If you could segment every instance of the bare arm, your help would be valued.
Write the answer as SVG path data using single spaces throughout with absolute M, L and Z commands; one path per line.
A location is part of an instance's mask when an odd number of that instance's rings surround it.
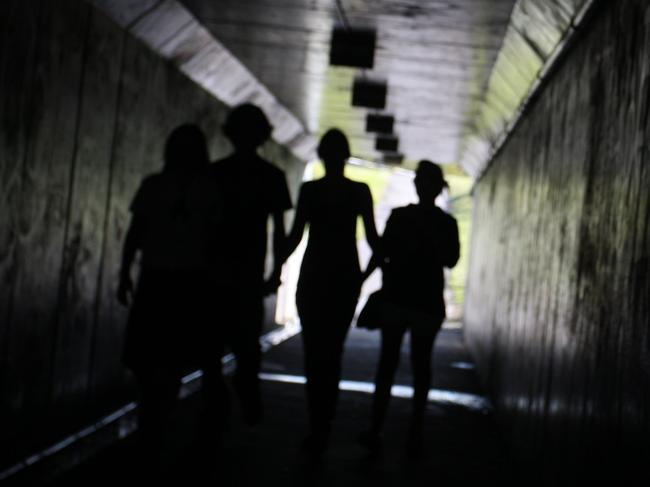
M 306 222 L 306 217 L 304 205 L 304 197 L 302 191 L 301 192 L 291 230 L 286 240 L 285 247 L 281 262 L 284 263 L 296 249 L 302 239 L 307 221 Z
M 273 214 L 274 233 L 273 234 L 273 245 L 274 267 L 281 267 L 283 262 L 284 248 L 286 244 L 286 238 L 283 212 L 279 211 Z
M 285 229 L 283 216 L 281 212 L 274 214 L 274 234 L 273 238 L 274 252 L 274 263 L 273 270 L 266 282 L 265 289 L 265 294 L 270 294 L 275 292 L 281 283 L 280 277 L 283 264 L 294 251 L 301 241 L 305 225 L 304 198 L 301 191 L 292 228 L 288 236 L 285 237 Z
M 361 214 L 364 226 L 367 241 L 373 251 L 373 254 L 363 275 L 363 280 L 367 279 L 372 272 L 382 263 L 383 257 L 383 253 L 381 249 L 381 241 L 376 228 L 374 217 L 373 203 L 371 195 L 366 185 L 366 191 L 364 194 L 364 200 L 361 207 Z
M 373 202 L 369 189 L 366 185 L 361 206 L 361 214 L 364 225 L 367 242 L 376 254 L 380 248 L 380 239 L 376 229 L 374 217 Z
M 277 211 L 272 214 L 274 230 L 273 231 L 273 269 L 268 279 L 266 280 L 264 294 L 267 295 L 275 293 L 281 282 L 280 277 L 282 266 L 284 262 L 284 248 L 286 244 L 286 239 L 283 212 Z
M 443 265 L 448 268 L 454 267 L 458 261 L 460 256 L 460 247 L 458 227 L 455 219 L 452 218 L 450 221 L 449 230 L 449 237 L 450 239 L 447 246 L 443 261 Z
M 376 253 L 373 253 L 369 262 L 362 276 L 362 281 L 365 281 L 374 271 L 378 267 L 383 263 L 383 259 Z

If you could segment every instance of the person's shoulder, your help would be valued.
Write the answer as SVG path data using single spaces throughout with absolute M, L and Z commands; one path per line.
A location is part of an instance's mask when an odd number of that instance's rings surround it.
M 141 185 L 151 185 L 158 184 L 164 180 L 164 176 L 162 172 L 158 172 L 156 173 L 152 173 L 145 176 L 142 180 Z
M 284 171 L 269 161 L 261 157 L 258 157 L 256 162 L 258 163 L 261 169 L 267 177 L 275 178 L 276 179 L 280 178 L 284 179 L 285 175 Z
M 411 208 L 412 204 L 407 206 L 397 207 L 392 209 L 386 222 L 384 233 L 385 238 L 393 240 L 398 235 L 402 235 L 405 230 L 412 227 L 413 220 Z
M 392 209 L 386 224 L 390 221 L 390 225 L 393 226 L 403 224 L 410 221 L 414 218 L 414 213 L 415 205 L 405 205 L 407 206 L 397 207 Z
M 437 210 L 437 214 L 439 218 L 443 221 L 448 224 L 456 224 L 456 219 L 452 215 L 441 208 L 436 206 Z
M 370 188 L 366 183 L 358 181 L 352 180 L 346 178 L 346 183 L 349 190 L 360 197 L 365 197 L 370 195 Z
M 207 167 L 207 172 L 214 173 L 226 171 L 233 167 L 233 155 L 229 155 L 231 156 L 224 157 L 211 162 Z
M 324 178 L 320 178 L 315 180 L 305 181 L 301 184 L 300 191 L 300 199 L 305 203 L 311 201 L 317 200 L 321 200 L 324 195 L 328 192 L 328 189 Z
M 369 191 L 369 187 L 367 183 L 359 181 L 352 180 L 346 178 L 347 183 L 350 187 L 354 188 L 359 191 Z
M 161 172 L 153 173 L 148 175 L 143 178 L 138 189 L 138 193 L 147 193 L 155 190 L 161 186 L 165 184 L 166 180 L 165 175 Z
M 302 195 L 311 194 L 317 190 L 318 192 L 318 188 L 322 187 L 322 179 L 315 180 L 305 181 L 300 185 L 300 191 Z
M 451 234 L 458 232 L 458 226 L 457 221 L 452 215 L 441 208 L 436 207 L 436 223 L 438 227 L 444 232 Z
M 413 203 L 409 203 L 408 205 L 400 206 L 393 208 L 393 212 L 397 215 L 414 215 L 420 213 L 420 206 Z
M 223 190 L 229 183 L 236 179 L 237 174 L 239 170 L 239 165 L 237 160 L 235 160 L 233 155 L 213 161 L 207 167 L 204 174 L 206 180 L 203 184 L 216 185 Z
M 164 194 L 165 176 L 163 173 L 154 173 L 146 176 L 142 179 L 130 205 L 130 210 L 139 213 L 145 212 L 152 202 L 158 200 L 161 194 Z
M 413 204 L 407 204 L 409 205 L 393 208 L 391 212 L 391 216 L 398 217 L 404 217 L 412 215 L 417 212 L 417 205 Z

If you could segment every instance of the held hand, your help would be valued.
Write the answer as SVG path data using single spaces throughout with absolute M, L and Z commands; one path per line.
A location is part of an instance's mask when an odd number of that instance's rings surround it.
M 370 274 L 367 269 L 362 273 L 360 281 L 362 285 L 366 280 L 367 280 Z
M 367 267 L 365 271 L 363 272 L 361 276 L 361 280 L 360 284 L 362 285 L 370 276 L 373 272 L 374 272 L 375 268 Z
M 133 289 L 133 284 L 130 276 L 122 276 L 119 283 L 117 293 L 117 299 L 120 304 L 126 307 L 130 306 L 132 301 Z

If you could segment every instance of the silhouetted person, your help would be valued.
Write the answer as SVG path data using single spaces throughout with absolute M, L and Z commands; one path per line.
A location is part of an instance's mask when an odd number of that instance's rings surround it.
M 251 104 L 243 104 L 232 110 L 222 129 L 234 147 L 234 152 L 229 156 L 210 165 L 208 172 L 209 183 L 222 195 L 223 218 L 216 228 L 216 242 L 211 250 L 210 271 L 215 284 L 214 289 L 219 306 L 215 309 L 215 319 L 223 331 L 225 344 L 230 347 L 236 358 L 236 369 L 233 384 L 239 397 L 245 420 L 252 425 L 261 419 L 262 411 L 258 377 L 261 355 L 259 340 L 263 322 L 263 298 L 267 291 L 264 279 L 267 244 L 268 219 L 272 216 L 274 261 L 278 265 L 285 238 L 284 213 L 292 205 L 284 173 L 257 154 L 257 150 L 270 136 L 272 128 L 261 109 Z M 215 364 L 215 368 L 207 371 L 206 379 L 213 391 L 225 391 L 220 364 Z M 219 407 L 228 414 L 227 396 L 223 395 L 218 400 L 224 403 Z
M 182 374 L 196 364 L 197 350 L 192 340 L 200 333 L 204 310 L 206 282 L 205 269 L 207 253 L 205 227 L 201 215 L 192 208 L 192 185 L 198 173 L 207 167 L 208 159 L 205 136 L 197 126 L 186 124 L 175 129 L 166 141 L 163 171 L 146 177 L 140 185 L 130 207 L 132 218 L 125 238 L 118 292 L 118 301 L 126 306 L 132 303 L 127 326 L 123 358 L 125 365 L 134 373 L 141 395 L 138 411 L 143 458 L 147 467 L 156 466 L 162 449 L 166 425 L 176 404 Z M 131 276 L 131 269 L 137 252 L 141 252 L 141 271 L 134 291 Z
M 375 250 L 379 239 L 375 227 L 371 194 L 366 184 L 349 180 L 344 175 L 344 166 L 350 154 L 347 138 L 340 130 L 330 129 L 321 140 L 317 151 L 325 166 L 326 176 L 318 180 L 304 183 L 300 191 L 294 223 L 288 239 L 286 256 L 293 252 L 302 238 L 305 226 L 309 225 L 309 239 L 302 263 L 297 287 L 296 302 L 302 328 L 305 373 L 307 380 L 307 397 L 310 422 L 310 433 L 303 446 L 311 453 L 319 454 L 327 447 L 330 430 L 330 423 L 335 415 L 344 341 L 354 314 L 359 295 L 362 278 L 358 257 L 356 237 L 357 217 L 362 216 L 368 242 Z
M 383 288 L 386 298 L 393 308 L 391 315 L 398 316 L 394 325 L 387 325 L 381 328 L 381 353 L 375 383 L 375 392 L 373 398 L 372 421 L 370 430 L 360 435 L 360 441 L 374 450 L 380 446 L 380 435 L 389 401 L 395 372 L 398 365 L 402 340 L 406 330 L 410 331 L 410 347 L 414 389 L 412 416 L 407 443 L 407 453 L 415 456 L 421 448 L 421 428 L 431 380 L 431 354 L 435 338 L 445 317 L 443 267 L 454 267 L 459 257 L 459 240 L 456 220 L 435 205 L 435 200 L 446 184 L 440 167 L 428 161 L 420 161 L 414 181 L 420 203 L 394 209 L 388 219 L 382 239 L 382 256 L 373 256 L 364 277 L 368 276 L 377 265 L 381 265 L 383 272 Z

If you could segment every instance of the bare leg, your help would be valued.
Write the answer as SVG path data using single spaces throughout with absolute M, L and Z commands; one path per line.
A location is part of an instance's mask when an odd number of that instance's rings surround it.
M 382 329 L 381 334 L 382 338 L 380 359 L 375 380 L 375 390 L 373 398 L 372 419 L 371 431 L 375 434 L 379 434 L 382 428 L 390 399 L 394 376 L 399 363 L 401 344 L 406 328 L 402 326 L 389 327 Z
M 411 360 L 413 376 L 414 392 L 412 407 L 412 415 L 407 446 L 409 455 L 416 455 L 419 451 L 421 447 L 421 432 L 431 380 L 431 358 L 433 346 L 437 330 L 435 329 L 425 332 L 411 331 Z
M 258 424 L 262 418 L 262 405 L 259 380 L 258 376 L 261 362 L 261 350 L 259 340 L 263 318 L 263 307 L 262 298 L 255 295 L 251 297 L 245 296 L 239 296 L 239 303 L 238 316 L 233 319 L 233 327 L 230 331 L 230 344 L 236 359 L 236 369 L 233 379 L 233 385 L 239 397 L 245 421 L 249 424 Z

